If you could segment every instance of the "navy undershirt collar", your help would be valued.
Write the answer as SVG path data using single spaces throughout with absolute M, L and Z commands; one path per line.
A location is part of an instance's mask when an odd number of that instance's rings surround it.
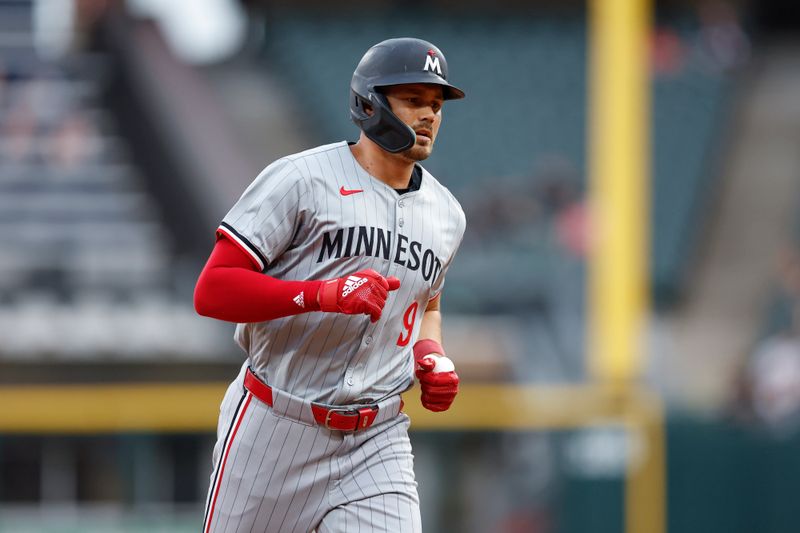
M 397 193 L 401 195 L 410 192 L 416 191 L 420 189 L 422 178 L 422 170 L 419 165 L 415 164 L 412 173 L 408 188 L 402 189 L 395 189 Z
M 393 189 L 400 195 L 405 194 L 411 192 L 417 191 L 421 188 L 422 174 L 422 168 L 417 164 L 415 164 L 412 173 L 411 178 L 409 183 L 409 187 L 402 189 Z M 353 141 L 349 141 L 346 143 L 350 146 L 357 143 Z

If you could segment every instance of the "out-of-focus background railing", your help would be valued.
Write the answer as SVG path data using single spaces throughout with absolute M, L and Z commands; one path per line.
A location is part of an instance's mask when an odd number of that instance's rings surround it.
M 650 444 L 587 396 L 587 254 L 596 235 L 588 189 L 589 15 L 583 2 L 341 2 L 94 0 L 2 0 L 0 15 L 0 531 L 196 531 L 208 483 L 218 401 L 244 358 L 232 341 L 232 326 L 195 316 L 191 303 L 194 281 L 212 245 L 215 225 L 258 171 L 276 158 L 319 144 L 358 137 L 346 107 L 351 72 L 366 48 L 385 38 L 410 34 L 433 41 L 446 52 L 453 81 L 466 89 L 469 99 L 447 106 L 435 153 L 424 165 L 460 198 L 468 219 L 467 234 L 448 276 L 443 302 L 446 342 L 463 378 L 463 408 L 434 419 L 419 413 L 412 431 L 426 532 L 623 532 L 626 476 L 632 465 L 654 451 Z M 652 155 L 649 269 L 653 303 L 647 330 L 646 386 L 664 403 L 665 532 L 784 532 L 798 529 L 800 514 L 792 498 L 800 487 L 800 336 L 797 311 L 800 300 L 800 97 L 800 10 L 783 2 L 709 1 L 655 3 L 649 39 Z M 519 390 L 536 405 L 516 405 L 502 395 Z M 523 424 L 515 410 L 532 416 Z

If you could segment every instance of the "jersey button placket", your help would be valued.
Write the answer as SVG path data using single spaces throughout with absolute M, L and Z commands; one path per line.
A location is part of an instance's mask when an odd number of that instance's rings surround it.
M 394 226 L 393 230 L 395 235 L 399 235 L 404 224 L 403 215 L 403 208 L 405 204 L 405 200 L 401 197 L 394 200 L 394 213 L 393 220 Z M 393 275 L 399 275 L 398 270 L 400 269 L 400 265 L 395 260 L 397 256 L 396 240 L 395 246 L 390 253 L 390 267 L 394 273 Z
M 404 224 L 404 219 L 403 210 L 405 203 L 404 199 L 400 199 L 397 203 L 396 217 L 397 221 L 397 227 L 402 228 Z

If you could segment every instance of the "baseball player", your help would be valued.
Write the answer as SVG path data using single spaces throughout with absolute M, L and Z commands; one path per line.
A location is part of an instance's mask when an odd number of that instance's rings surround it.
M 249 356 L 222 402 L 203 532 L 420 532 L 421 524 L 408 425 L 400 394 L 412 386 L 415 374 L 420 382 L 422 405 L 433 411 L 448 410 L 458 390 L 458 377 L 442 346 L 439 303 L 445 275 L 466 230 L 464 212 L 449 191 L 418 163 L 431 154 L 441 122 L 443 101 L 464 98 L 464 92 L 449 83 L 446 57 L 432 43 L 412 38 L 387 39 L 369 49 L 358 64 L 351 81 L 350 112 L 361 131 L 358 141 L 325 145 L 275 161 L 259 174 L 219 225 L 216 244 L 195 288 L 195 308 L 199 314 L 237 323 L 235 340 Z

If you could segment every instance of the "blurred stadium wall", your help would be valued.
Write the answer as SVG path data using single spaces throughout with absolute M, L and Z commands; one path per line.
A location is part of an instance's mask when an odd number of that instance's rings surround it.
M 426 2 L 216 1 L 4 0 L 0 2 L 0 505 L 0 532 L 196 531 L 201 520 L 219 399 L 243 360 L 231 339 L 232 326 L 197 317 L 190 306 L 194 281 L 213 243 L 215 225 L 257 172 L 277 157 L 324 142 L 357 138 L 346 107 L 350 73 L 366 48 L 387 37 L 412 34 L 434 41 L 447 52 L 453 79 L 468 90 L 469 100 L 448 107 L 436 153 L 425 165 L 458 196 L 470 221 L 462 248 L 448 276 L 444 305 L 446 342 L 464 380 L 460 409 L 435 419 L 409 407 L 426 532 L 616 533 L 625 530 L 625 472 L 654 453 L 654 447 L 587 389 L 585 276 L 593 229 L 587 189 L 588 16 L 581 2 Z M 641 384 L 665 404 L 666 532 L 796 532 L 800 514 L 793 497 L 800 489 L 800 334 L 797 311 L 800 294 L 800 157 L 800 13 L 790 2 L 709 0 L 656 2 L 650 36 L 652 174 L 650 276 L 654 302 L 649 324 L 646 374 Z

